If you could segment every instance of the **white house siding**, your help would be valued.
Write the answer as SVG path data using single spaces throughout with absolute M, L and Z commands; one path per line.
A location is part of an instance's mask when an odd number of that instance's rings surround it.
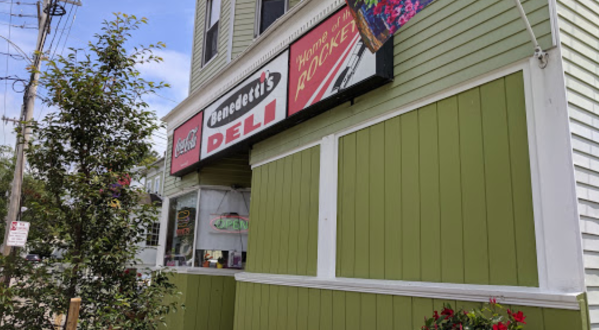
M 599 329 L 599 2 L 595 0 L 558 0 L 557 4 L 563 61 L 564 65 L 573 150 L 581 226 L 583 241 L 584 257 L 591 323 L 591 329 Z

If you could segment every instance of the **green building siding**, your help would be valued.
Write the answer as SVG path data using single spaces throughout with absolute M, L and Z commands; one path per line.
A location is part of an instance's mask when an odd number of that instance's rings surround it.
M 231 25 L 230 23 L 231 7 L 231 0 L 222 0 L 218 35 L 218 53 L 207 65 L 202 66 L 202 60 L 204 44 L 205 23 L 206 11 L 206 0 L 197 0 L 196 4 L 195 23 L 191 69 L 190 84 L 190 88 L 189 93 L 190 95 L 197 89 L 207 80 L 216 74 L 227 64 L 230 34 L 229 30 Z
M 386 295 L 314 289 L 238 282 L 235 312 L 234 330 L 260 329 L 327 330 L 414 330 L 422 328 L 424 317 L 432 317 L 434 310 L 440 310 L 445 302 L 463 308 L 481 307 L 481 303 Z M 527 317 L 525 330 L 586 330 L 586 323 L 583 313 L 579 310 L 565 310 L 520 306 L 506 306 L 515 310 L 523 311 Z
M 302 145 L 313 142 L 325 136 L 426 97 L 517 61 L 531 56 L 533 51 L 522 21 L 512 1 L 494 0 L 481 1 L 459 0 L 437 0 L 398 31 L 394 38 L 394 68 L 395 78 L 393 82 L 355 99 L 353 105 L 346 103 L 273 137 L 257 144 L 252 151 L 252 163 L 258 162 Z M 547 0 L 529 0 L 522 2 L 542 48 L 550 48 L 552 41 Z
M 523 78 L 519 72 L 340 138 L 338 205 L 337 274 L 342 277 L 501 285 L 538 286 L 538 278 Z
M 573 155 L 583 243 L 585 268 L 590 317 L 593 329 L 599 329 L 599 243 L 599 230 L 597 226 L 599 222 L 599 169 L 598 165 L 599 159 L 599 2 L 590 0 L 557 0 L 562 57 L 565 72 L 566 88 L 572 136 Z
M 252 196 L 250 210 L 250 231 L 247 258 L 247 271 L 258 273 L 292 274 L 316 276 L 318 220 L 320 148 L 317 146 L 264 165 L 254 169 L 252 188 Z
M 256 6 L 256 0 L 236 0 L 235 9 L 235 16 L 233 36 L 232 47 L 232 57 L 233 59 L 239 56 L 252 42 L 254 37 Z
M 179 298 L 173 297 L 168 299 L 177 299 L 177 301 L 185 306 L 184 308 L 179 307 L 177 311 L 168 315 L 165 321 L 168 327 L 161 326 L 160 329 L 190 330 L 233 330 L 236 289 L 236 283 L 234 277 L 196 275 L 184 274 L 174 274 L 173 282 L 182 294 Z

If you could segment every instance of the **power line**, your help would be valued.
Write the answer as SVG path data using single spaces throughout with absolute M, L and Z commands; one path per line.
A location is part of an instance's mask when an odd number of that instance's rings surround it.
M 61 56 L 63 55 L 67 42 L 68 38 L 69 38 L 72 27 L 76 18 L 77 13 L 79 6 L 76 7 L 72 17 L 71 24 L 69 27 L 67 35 L 64 42 L 63 47 L 61 51 Z M 71 12 L 72 10 L 74 8 L 71 8 Z
M 0 0 L 0 3 L 10 3 L 12 7 L 12 5 L 30 5 L 34 6 L 38 5 L 36 3 L 22 2 L 18 1 L 16 2 L 9 0 Z
M 26 29 L 38 29 L 38 27 L 34 26 L 28 26 L 24 24 L 22 25 L 17 25 L 4 23 L 0 23 L 0 25 L 5 25 L 11 27 Z M 11 17 L 12 19 L 12 16 Z
M 37 15 L 25 14 L 16 14 L 5 12 L 0 12 L 0 14 L 11 15 L 9 16 L 18 17 L 28 17 L 35 18 L 39 17 Z
M 7 103 L 7 101 L 8 81 L 5 81 L 4 97 L 3 102 L 4 107 L 3 108 L 4 112 L 3 117 L 6 117 Z M 10 41 L 11 37 L 11 26 L 9 25 L 8 31 L 7 48 L 7 53 L 11 54 L 10 53 L 10 47 L 12 42 Z M 9 24 L 13 24 L 12 23 L 13 0 L 11 0 L 10 3 L 10 11 L 11 15 L 9 20 Z M 3 124 L 3 144 L 6 144 L 6 129 L 4 121 Z M 8 75 L 9 62 L 9 58 L 7 55 L 6 62 L 6 67 L 5 74 Z
M 0 55 L 7 56 L 8 56 L 14 59 L 18 60 L 22 60 L 25 58 L 21 55 L 17 54 L 13 54 L 4 52 L 0 52 Z
M 53 60 L 59 47 L 65 31 L 66 29 L 66 25 L 67 25 L 72 13 L 74 13 L 74 3 L 72 3 L 71 6 L 69 13 L 67 14 L 67 18 L 65 22 L 65 26 L 62 30 L 55 49 L 51 57 Z M 62 20 L 62 15 L 57 26 L 57 30 L 60 26 L 60 24 Z M 52 51 L 51 48 L 49 49 L 50 53 Z M 70 34 L 70 29 L 69 32 Z

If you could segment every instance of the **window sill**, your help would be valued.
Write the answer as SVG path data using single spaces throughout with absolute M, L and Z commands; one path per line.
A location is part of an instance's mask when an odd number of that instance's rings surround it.
M 181 274 L 203 275 L 214 276 L 224 276 L 233 277 L 237 274 L 243 272 L 243 270 L 237 269 L 220 269 L 214 268 L 192 267 L 164 267 L 167 269 L 174 272 Z
M 218 51 L 209 61 L 203 64 L 199 71 L 200 72 L 201 72 L 213 62 L 214 62 L 219 55 Z
M 234 276 L 236 281 L 253 283 L 279 285 L 298 287 L 343 291 L 402 296 L 482 302 L 488 302 L 491 297 L 495 298 L 501 303 L 528 306 L 574 310 L 581 310 L 577 297 L 583 292 L 548 292 L 539 288 L 527 287 L 441 283 L 388 280 L 355 279 L 351 278 L 335 278 L 327 279 L 305 276 L 268 274 L 242 272 Z

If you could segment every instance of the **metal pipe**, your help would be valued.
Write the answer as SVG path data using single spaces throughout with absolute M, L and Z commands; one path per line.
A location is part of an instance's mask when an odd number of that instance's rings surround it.
M 519 11 L 521 17 L 525 24 L 527 30 L 530 36 L 532 42 L 535 49 L 540 48 L 533 30 L 527 18 L 526 13 L 523 8 L 521 2 L 520 4 L 520 0 L 514 0 L 514 2 Z

